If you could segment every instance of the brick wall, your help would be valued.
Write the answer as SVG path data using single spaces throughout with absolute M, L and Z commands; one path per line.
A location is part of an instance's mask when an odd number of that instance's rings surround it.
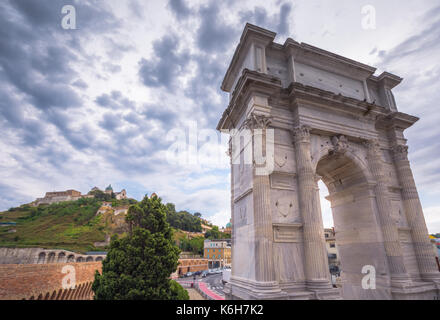
M 94 279 L 95 269 L 102 273 L 102 262 L 83 262 L 81 263 L 63 263 L 41 264 L 4 264 L 0 265 L 0 300 L 19 300 L 23 299 L 44 300 L 83 300 L 92 299 L 93 295 L 91 288 Z M 179 265 L 176 272 L 172 275 L 177 276 L 190 271 L 192 272 L 206 270 L 208 269 L 208 261 L 205 259 L 179 259 Z M 75 269 L 76 289 L 62 289 L 62 280 L 70 273 L 62 273 L 64 266 L 71 266 Z
M 85 299 L 89 299 L 92 297 L 91 284 L 94 279 L 95 270 L 102 271 L 102 262 L 86 262 L 84 263 L 25 264 L 27 265 L 18 264 L 0 265 L 0 300 L 35 299 Z M 62 280 L 71 273 L 70 272 L 62 273 L 63 267 L 72 265 L 75 271 L 76 285 L 76 289 L 62 290 Z
M 175 274 L 173 275 L 177 276 L 182 275 L 188 272 L 193 272 L 207 270 L 208 268 L 208 260 L 204 259 L 200 258 L 202 259 L 179 259 L 179 264 Z

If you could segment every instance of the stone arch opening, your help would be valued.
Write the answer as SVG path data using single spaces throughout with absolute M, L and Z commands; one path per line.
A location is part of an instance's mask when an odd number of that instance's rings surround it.
M 58 255 L 58 257 L 57 262 L 60 263 L 66 262 L 66 254 L 64 252 L 60 252 Z
M 55 261 L 55 252 L 50 252 L 48 256 L 48 261 L 46 262 L 50 263 L 54 263 Z
M 87 257 L 86 260 L 86 262 L 92 262 L 93 261 L 93 257 Z
M 40 264 L 44 264 L 46 259 L 46 254 L 45 252 L 41 252 L 38 256 L 38 260 L 37 263 Z
M 84 258 L 83 260 L 83 257 L 77 257 L 76 260 L 76 262 L 83 262 Z
M 67 257 L 67 262 L 75 262 L 75 256 L 72 254 Z
M 389 298 L 386 288 L 387 274 L 387 257 L 385 251 L 379 222 L 377 218 L 377 209 L 376 200 L 373 188 L 374 184 L 369 181 L 369 171 L 348 154 L 334 154 L 330 153 L 319 159 L 316 168 L 316 174 L 324 183 L 327 187 L 329 194 L 326 199 L 330 201 L 333 219 L 337 253 L 340 264 L 340 272 L 342 288 L 341 293 L 343 297 L 354 299 L 374 299 Z M 365 266 L 373 266 L 376 271 L 376 290 L 366 290 L 362 288 L 362 280 L 365 275 L 361 272 Z
M 99 261 L 103 261 L 103 258 L 101 257 L 97 257 L 95 261 L 98 262 Z

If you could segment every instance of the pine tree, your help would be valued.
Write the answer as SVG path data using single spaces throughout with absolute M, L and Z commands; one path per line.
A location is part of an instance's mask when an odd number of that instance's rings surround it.
M 177 269 L 179 253 L 179 249 L 174 243 L 172 235 L 172 229 L 166 221 L 166 208 L 161 202 L 160 198 L 155 195 L 149 199 L 146 195 L 140 203 L 130 206 L 126 219 L 130 227 L 130 231 L 126 238 L 118 239 L 115 235 L 112 239 L 107 257 L 103 262 L 102 275 L 96 272 L 92 288 L 95 294 L 95 299 L 100 300 L 152 300 L 189 299 L 188 294 L 178 283 L 169 279 L 170 275 Z

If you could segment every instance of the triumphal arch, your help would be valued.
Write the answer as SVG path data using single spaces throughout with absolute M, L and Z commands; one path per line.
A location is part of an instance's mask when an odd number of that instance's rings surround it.
M 230 94 L 229 104 L 216 129 L 230 132 L 232 235 L 232 274 L 230 283 L 227 287 L 227 296 L 232 299 L 433 299 L 439 296 L 440 277 L 407 155 L 407 147 L 403 132 L 419 119 L 398 111 L 392 90 L 402 79 L 388 72 L 375 76 L 375 68 L 288 38 L 284 44 L 274 43 L 275 33 L 247 23 L 222 83 L 222 89 Z M 341 262 L 342 288 L 332 286 L 330 278 L 317 183 L 321 178 L 328 188 L 336 234 L 336 243 Z M 374 278 L 369 284 L 363 280 L 372 274 Z

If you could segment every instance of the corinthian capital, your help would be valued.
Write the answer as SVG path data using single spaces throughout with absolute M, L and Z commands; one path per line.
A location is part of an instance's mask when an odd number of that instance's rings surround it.
M 296 127 L 291 130 L 292 137 L 294 142 L 309 142 L 310 140 L 310 132 L 311 128 L 309 126 L 305 125 L 301 125 L 301 126 Z
M 252 113 L 244 122 L 243 125 L 246 128 L 251 130 L 258 129 L 267 129 L 270 124 L 271 124 L 272 118 L 265 115 Z
M 404 145 L 396 145 L 392 147 L 392 151 L 393 149 L 394 159 L 398 161 L 401 160 L 407 160 L 408 150 L 408 146 Z

